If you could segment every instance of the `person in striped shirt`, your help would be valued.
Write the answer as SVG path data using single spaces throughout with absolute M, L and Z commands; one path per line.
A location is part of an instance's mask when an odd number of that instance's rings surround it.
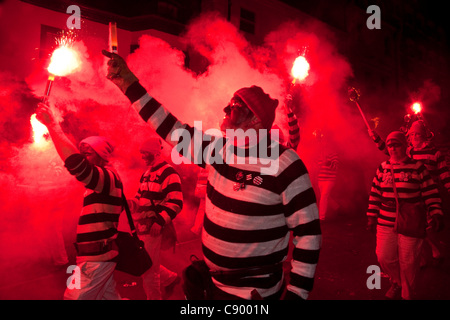
M 447 166 L 444 155 L 437 148 L 428 138 L 427 130 L 422 120 L 418 120 L 413 123 L 407 133 L 411 146 L 408 150 L 410 157 L 414 159 L 419 160 L 425 165 L 436 183 L 440 183 L 447 191 L 447 194 L 450 193 L 450 172 Z
M 407 133 L 411 146 L 408 150 L 411 158 L 419 160 L 424 163 L 434 180 L 440 188 L 440 193 L 442 198 L 448 198 L 450 193 L 450 172 L 447 166 L 444 156 L 428 138 L 430 135 L 423 121 L 419 120 L 413 122 Z M 426 238 L 426 242 L 431 249 L 432 257 L 434 262 L 442 261 L 443 257 L 442 250 L 438 236 L 435 232 L 429 232 Z M 424 251 L 424 264 L 426 264 L 425 253 Z
M 142 275 L 144 290 L 148 300 L 161 300 L 162 296 L 160 288 L 169 286 L 176 281 L 178 277 L 176 273 L 161 265 L 160 253 L 163 239 L 162 233 L 167 232 L 174 231 L 172 221 L 182 209 L 183 205 L 183 197 L 180 177 L 173 167 L 164 160 L 161 155 L 162 146 L 160 138 L 153 137 L 141 143 L 140 152 L 145 163 L 148 168 L 141 177 L 139 188 L 134 198 L 128 200 L 133 219 L 140 239 L 144 241 L 145 247 L 149 254 L 153 262 L 152 267 Z
M 292 94 L 288 94 L 286 98 L 286 104 L 285 102 L 284 107 L 288 120 L 288 129 L 289 139 L 285 144 L 280 138 L 280 143 L 285 145 L 290 148 L 296 150 L 300 142 L 300 130 L 297 118 L 293 110 L 294 104 L 294 99 Z
M 373 180 L 369 198 L 369 205 L 367 213 L 369 230 L 377 230 L 377 238 L 376 253 L 381 267 L 391 278 L 391 286 L 385 296 L 390 299 L 402 298 L 411 299 L 419 264 L 420 253 L 424 239 L 411 237 L 395 233 L 393 228 L 396 220 L 396 203 L 393 182 L 394 180 L 398 194 L 398 198 L 404 201 L 420 203 L 424 202 L 428 210 L 429 215 L 428 220 L 430 227 L 437 229 L 441 225 L 443 213 L 441 207 L 441 199 L 436 185 L 423 163 L 408 157 L 406 153 L 407 143 L 405 135 L 399 131 L 394 131 L 388 135 L 386 142 L 390 155 L 390 159 L 380 164 Z M 393 167 L 394 176 L 390 173 Z
M 64 300 L 117 300 L 121 298 L 117 291 L 113 273 L 116 265 L 114 259 L 119 255 L 114 240 L 117 236 L 117 228 L 120 214 L 123 209 L 122 197 L 123 189 L 122 183 L 118 174 L 109 164 L 109 159 L 114 149 L 113 143 L 105 137 L 95 136 L 88 137 L 80 142 L 78 150 L 63 132 L 59 124 L 55 120 L 48 106 L 40 103 L 37 110 L 37 119 L 47 127 L 55 147 L 70 174 L 74 175 L 76 179 L 86 187 L 84 196 L 83 205 L 78 222 L 76 240 L 75 244 L 77 251 L 76 261 L 80 277 L 79 281 L 80 287 L 74 286 L 68 286 L 64 294 Z
M 255 298 L 278 299 L 284 291 L 284 273 L 282 264 L 287 258 L 289 251 L 290 230 L 293 232 L 293 249 L 290 274 L 285 299 L 307 299 L 312 288 L 321 244 L 321 233 L 315 196 L 306 167 L 295 151 L 271 142 L 264 146 L 263 140 L 269 136 L 256 134 L 267 132 L 272 126 L 278 101 L 273 99 L 259 87 L 254 86 L 237 90 L 225 110 L 225 116 L 221 124 L 222 131 L 240 129 L 251 132 L 244 136 L 211 136 L 204 134 L 201 146 L 195 145 L 193 139 L 197 129 L 181 122 L 146 91 L 121 57 L 104 51 L 109 58 L 107 77 L 115 83 L 128 98 L 139 114 L 163 139 L 174 146 L 179 145 L 188 135 L 175 139 L 179 129 L 189 133 L 192 150 L 199 146 L 199 153 L 209 156 L 217 161 L 203 161 L 198 165 L 209 168 L 202 240 L 203 257 L 210 270 L 214 286 L 213 299 L 250 299 Z M 266 170 L 269 153 L 278 167 Z M 252 156 L 259 146 L 261 150 L 256 158 Z M 226 153 L 233 161 L 225 158 Z
M 413 122 L 407 133 L 407 136 L 410 144 L 407 149 L 407 155 L 412 158 L 420 161 L 424 164 L 436 183 L 440 183 L 447 191 L 447 194 L 450 194 L 450 171 L 446 163 L 445 158 L 441 151 L 437 148 L 431 140 L 427 128 L 422 120 L 418 120 Z M 381 138 L 374 130 L 370 130 L 369 133 L 380 151 L 384 152 L 389 155 L 385 142 Z
M 410 144 L 407 150 L 407 155 L 413 159 L 421 161 L 425 166 L 440 190 L 440 194 L 442 198 L 450 196 L 450 172 L 446 163 L 444 155 L 441 152 L 433 143 L 430 139 L 430 134 L 422 120 L 417 120 L 412 123 L 410 128 L 407 133 L 407 136 Z M 430 246 L 433 259 L 439 262 L 442 257 L 441 249 L 439 247 L 439 241 L 435 232 L 428 232 L 426 239 L 426 244 Z M 381 151 L 387 152 L 386 145 L 384 141 L 374 131 L 370 134 Z M 423 264 L 426 264 L 425 253 L 423 259 Z

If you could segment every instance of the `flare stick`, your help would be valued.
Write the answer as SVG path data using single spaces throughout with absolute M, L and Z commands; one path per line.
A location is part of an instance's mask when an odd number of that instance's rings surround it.
M 109 25 L 109 36 L 110 52 L 116 53 L 116 54 L 118 53 L 118 49 L 117 30 L 117 26 L 116 22 L 110 22 Z
M 44 94 L 44 96 L 42 102 L 44 102 L 45 103 L 48 99 L 50 95 L 51 90 L 53 82 L 54 82 L 55 77 L 54 75 L 50 73 L 48 78 L 46 88 Z

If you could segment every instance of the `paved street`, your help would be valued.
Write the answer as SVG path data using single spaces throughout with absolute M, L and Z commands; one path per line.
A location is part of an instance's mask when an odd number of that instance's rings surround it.
M 387 277 L 381 277 L 381 289 L 367 289 L 366 282 L 369 276 L 366 269 L 371 265 L 377 265 L 375 254 L 375 236 L 365 231 L 365 218 L 341 217 L 322 223 L 323 245 L 317 270 L 314 290 L 310 296 L 310 300 L 383 300 L 385 292 L 389 286 Z M 13 257 L 1 264 L 0 299 L 5 300 L 15 299 L 24 300 L 61 300 L 68 275 L 65 269 L 53 267 L 48 258 L 44 256 L 39 259 L 35 257 L 31 260 L 24 257 Z M 417 299 L 434 300 L 450 300 L 450 262 L 448 258 L 436 266 L 429 265 L 421 269 L 418 280 Z M 200 239 L 190 232 L 190 220 L 180 218 L 177 224 L 180 243 L 177 245 L 175 253 L 169 251 L 163 252 L 163 264 L 168 268 L 181 274 L 182 269 L 189 264 L 189 258 L 191 254 L 201 256 Z M 133 300 L 145 299 L 140 279 L 116 271 L 116 279 L 119 290 L 123 297 Z M 450 258 L 450 252 L 449 248 L 450 238 L 449 230 L 450 222 L 447 216 L 445 234 L 441 235 L 445 255 Z M 171 294 L 164 297 L 168 300 L 180 300 L 185 299 L 179 282 Z M 23 259 L 23 264 L 18 264 L 14 260 Z M 15 265 L 14 270 L 8 270 L 9 265 Z M 68 245 L 69 256 L 74 254 Z

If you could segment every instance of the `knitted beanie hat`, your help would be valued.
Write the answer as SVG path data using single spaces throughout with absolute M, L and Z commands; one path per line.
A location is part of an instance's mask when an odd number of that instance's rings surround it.
M 143 152 L 155 153 L 160 152 L 162 148 L 161 139 L 156 137 L 152 137 L 145 141 L 144 141 L 140 147 L 140 151 Z
M 89 145 L 101 158 L 107 161 L 109 161 L 109 159 L 113 152 L 115 148 L 115 146 L 113 142 L 109 139 L 105 137 L 101 136 L 91 136 L 86 138 L 80 142 L 80 145 L 84 143 Z
M 414 132 L 416 133 L 420 133 L 421 134 L 425 137 L 427 133 L 426 130 L 425 126 L 423 122 L 424 121 L 418 120 L 413 122 L 407 134 L 409 135 Z
M 263 89 L 257 86 L 248 87 L 242 88 L 235 92 L 234 96 L 240 97 L 243 101 L 254 114 L 254 115 L 260 119 L 263 126 L 267 129 L 271 128 L 275 118 L 275 110 L 278 104 L 278 99 L 273 99 L 267 94 L 263 90 Z
M 404 133 L 400 131 L 392 131 L 388 136 L 386 140 L 386 144 L 389 144 L 391 140 L 392 141 L 396 141 L 400 143 L 405 146 L 407 146 L 407 142 L 406 137 Z

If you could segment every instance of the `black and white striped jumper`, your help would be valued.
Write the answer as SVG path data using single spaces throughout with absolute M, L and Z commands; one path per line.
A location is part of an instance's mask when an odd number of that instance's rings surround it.
M 279 167 L 275 172 L 262 175 L 263 159 L 258 156 L 255 163 L 250 163 L 250 156 L 258 144 L 246 149 L 233 148 L 232 156 L 236 161 L 232 164 L 226 161 L 208 164 L 209 168 L 204 226 L 202 234 L 202 247 L 205 261 L 211 270 L 224 270 L 243 269 L 256 266 L 275 265 L 286 260 L 288 253 L 290 231 L 293 231 L 293 258 L 291 264 L 290 282 L 286 288 L 291 292 L 306 299 L 312 289 L 321 243 L 321 233 L 316 199 L 306 167 L 294 150 L 281 146 L 275 158 Z M 182 123 L 156 100 L 149 95 L 139 82 L 135 82 L 128 88 L 126 95 L 144 121 L 148 123 L 165 141 L 174 146 L 182 142 L 175 133 L 178 128 L 189 131 L 192 145 L 195 128 Z M 246 299 L 250 299 L 252 290 L 256 289 L 263 298 L 275 294 L 283 288 L 284 275 L 281 271 L 273 274 L 243 278 L 238 282 L 213 277 L 214 285 L 228 293 Z M 213 143 L 204 137 L 200 152 L 208 151 L 215 152 L 215 148 L 206 149 Z M 219 137 L 223 146 L 226 146 L 226 137 Z M 201 161 L 200 167 L 206 167 L 205 161 Z M 266 148 L 265 153 L 270 155 L 270 147 Z M 222 148 L 220 156 L 224 156 L 225 152 Z
M 163 160 L 161 160 L 154 165 L 147 169 L 141 177 L 139 188 L 135 196 L 132 200 L 141 208 L 146 207 L 151 207 L 151 211 L 155 212 L 155 222 L 163 226 L 173 220 L 183 208 L 183 196 L 180 177 L 173 167 Z M 139 213 L 133 213 L 133 218 L 137 220 L 137 227 L 139 232 L 139 219 L 145 219 L 145 213 L 143 217 L 139 217 L 143 214 Z
M 88 261 L 110 261 L 118 255 L 118 252 L 112 244 L 113 239 L 117 238 L 117 228 L 120 214 L 123 209 L 122 193 L 123 191 L 122 183 L 117 173 L 111 167 L 101 167 L 93 165 L 82 154 L 73 154 L 66 159 L 65 166 L 72 175 L 85 186 L 85 190 L 82 210 L 79 218 L 77 227 L 76 244 L 80 248 L 90 247 L 89 252 L 82 253 L 78 253 L 76 259 L 77 263 Z
M 418 203 L 423 201 L 428 209 L 429 219 L 433 214 L 438 214 L 442 215 L 441 200 L 437 186 L 424 164 L 419 161 L 409 158 L 403 164 L 391 164 L 390 160 L 384 161 L 378 168 L 375 176 L 373 180 L 369 198 L 369 204 L 367 214 L 368 217 L 376 217 L 379 225 L 390 227 L 394 226 L 396 218 L 396 211 L 395 198 L 393 186 L 393 177 L 391 171 L 391 167 L 393 166 L 395 182 L 399 199 L 413 203 Z

